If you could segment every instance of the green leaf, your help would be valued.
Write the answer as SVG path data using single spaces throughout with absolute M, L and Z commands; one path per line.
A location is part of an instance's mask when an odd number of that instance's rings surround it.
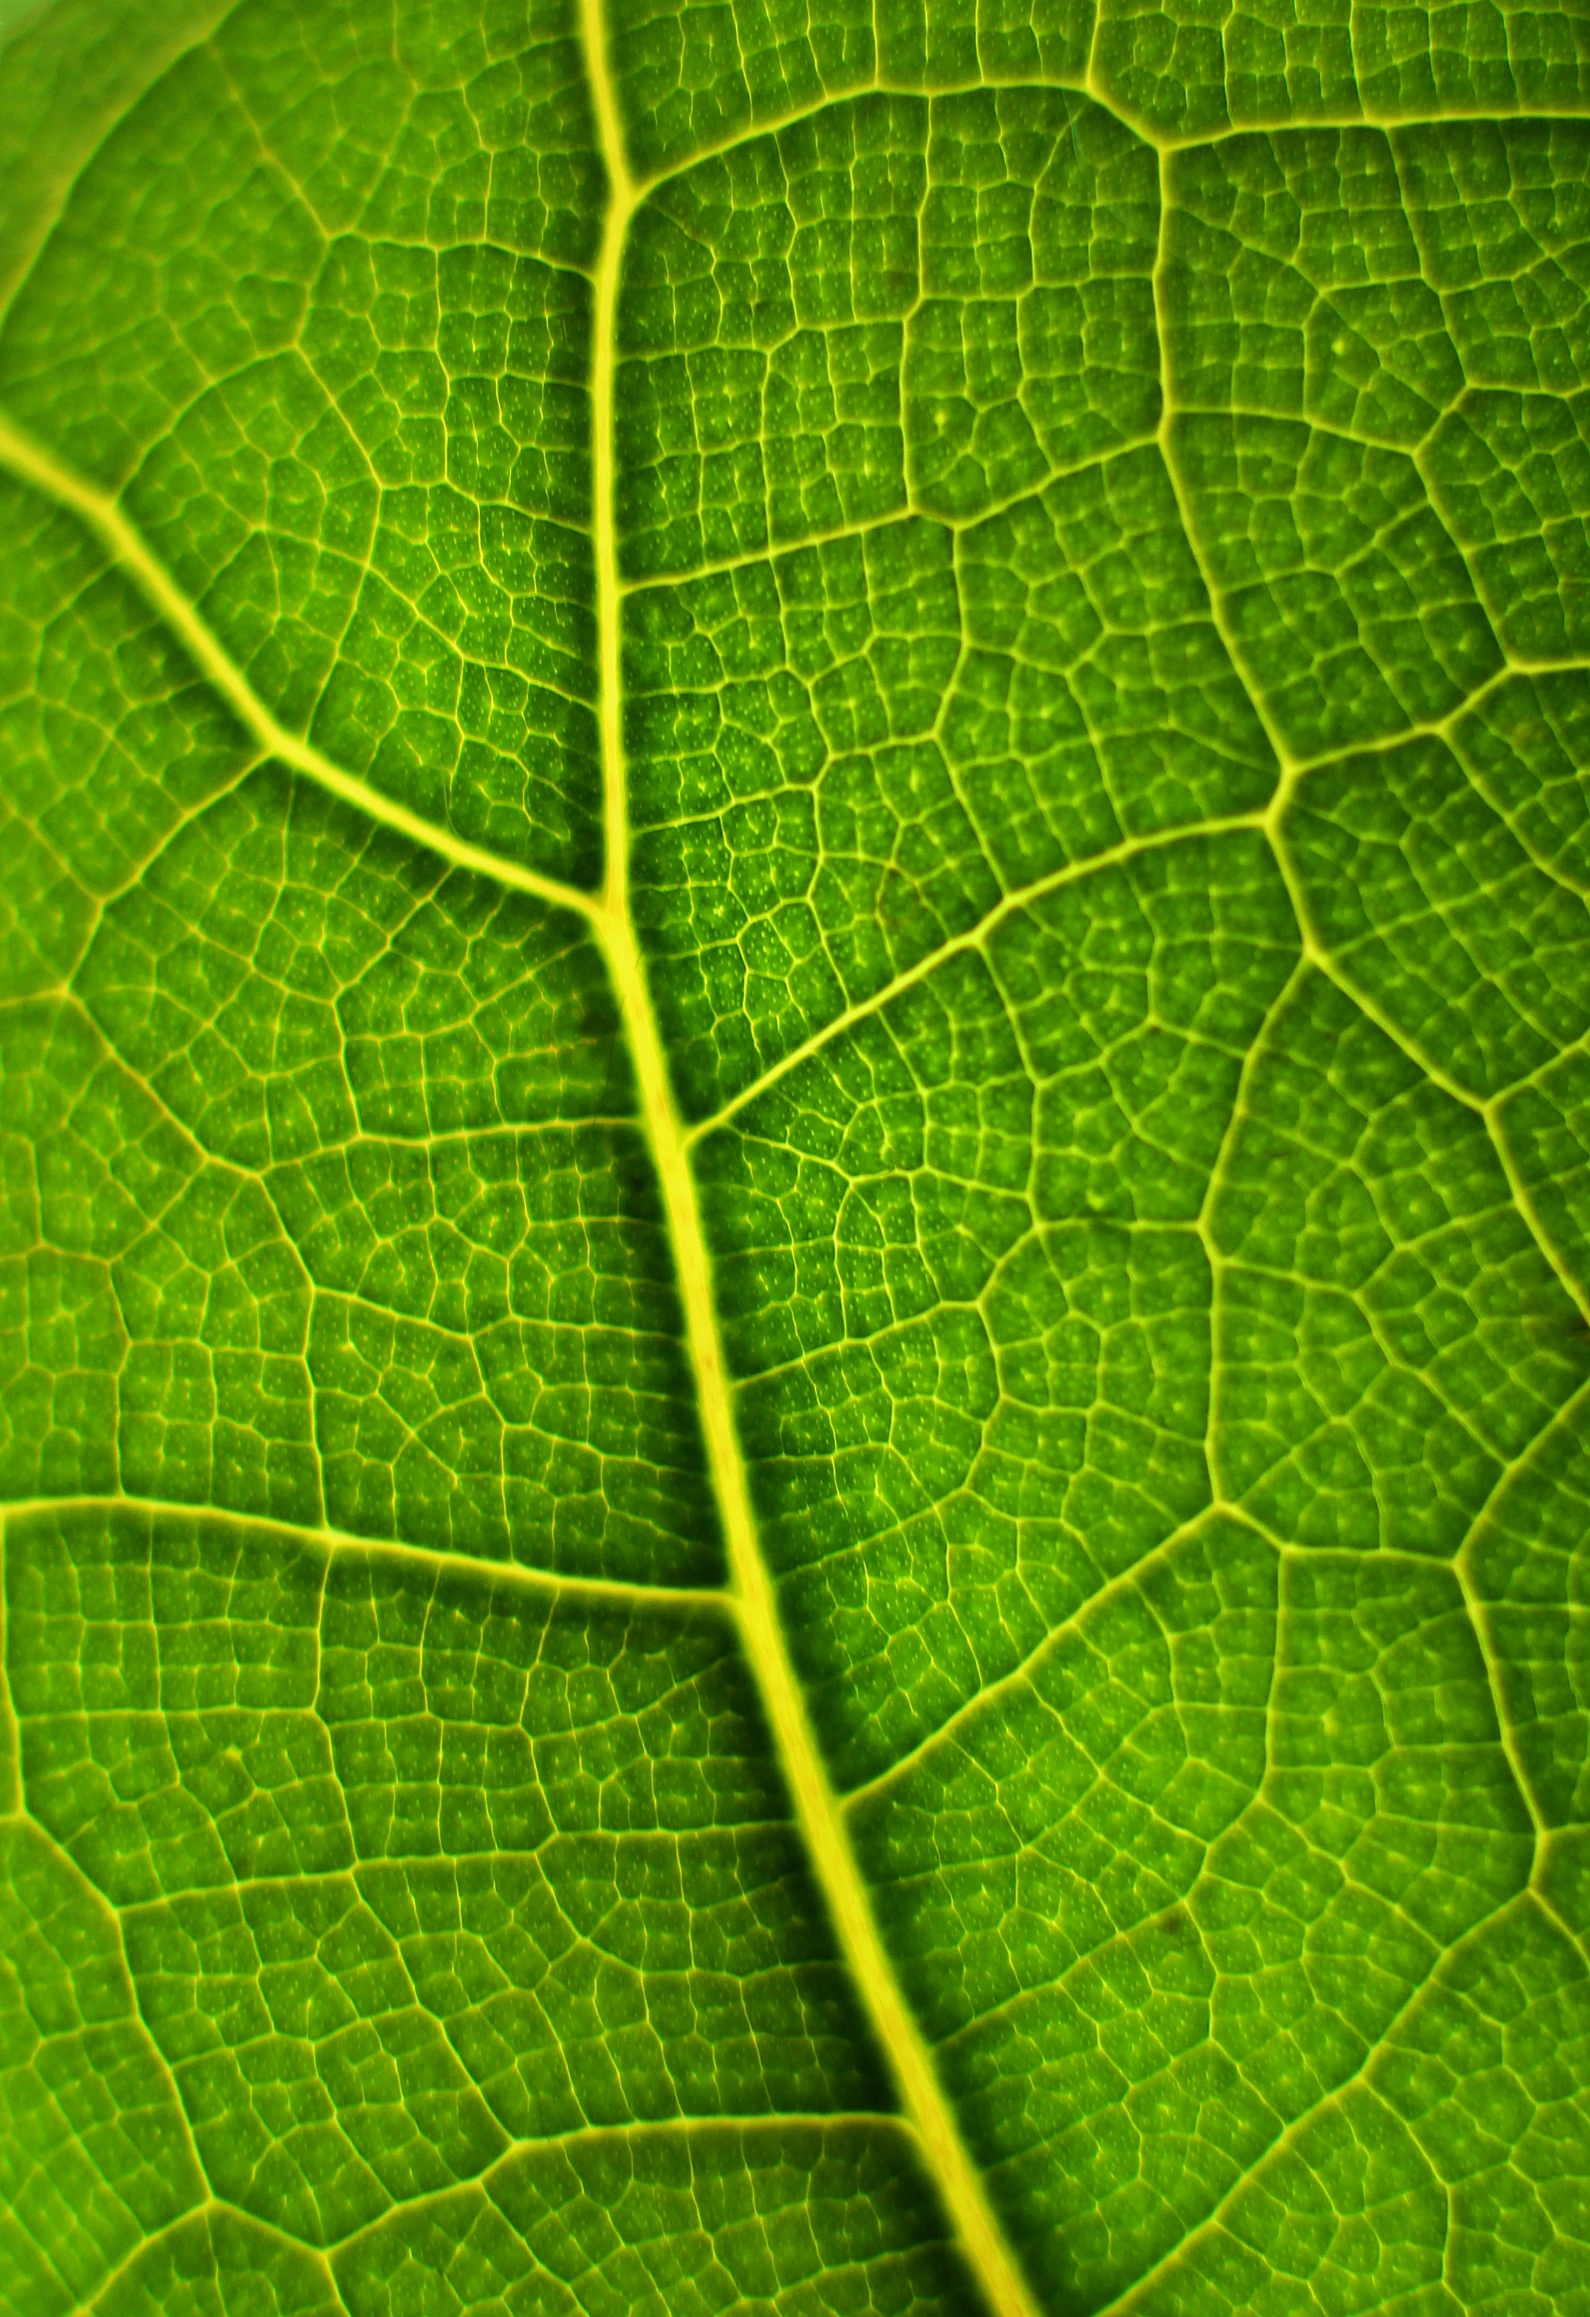
M 1429 11 L 1054 0 L 179 0 L 55 0 L 0 16 L 0 2304 L 24 2317 L 1359 2317 L 1590 2317 L 1590 30 L 1572 5 Z

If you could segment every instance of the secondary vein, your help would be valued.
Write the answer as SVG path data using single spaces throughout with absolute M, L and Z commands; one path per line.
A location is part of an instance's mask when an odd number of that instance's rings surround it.
M 709 1586 L 680 1586 L 540 1568 L 524 1563 L 382 1537 L 367 1536 L 321 1524 L 294 1522 L 202 1503 L 122 1493 L 29 1498 L 0 1505 L 0 1533 L 21 1521 L 80 1512 L 122 1512 L 274 1533 L 329 1559 L 376 1559 L 421 1567 L 437 1577 L 466 1577 L 498 1587 L 517 1588 L 536 1595 L 608 1603 L 639 1610 L 734 1612 L 734 1601 L 725 1589 Z
M 607 872 L 602 905 L 593 918 L 623 1014 L 678 1272 L 688 1352 L 749 1664 L 757 1680 L 800 1826 L 847 1964 L 894 2073 L 904 2109 L 937 2183 L 967 2261 L 995 2317 L 1039 2317 L 936 2076 L 936 2068 L 888 1960 L 836 1797 L 829 1784 L 779 1618 L 772 1579 L 761 1554 L 745 1467 L 736 1435 L 708 1252 L 683 1121 L 676 1103 L 629 908 L 627 783 L 623 749 L 619 639 L 620 598 L 614 494 L 617 308 L 623 248 L 638 196 L 626 159 L 599 0 L 583 0 L 581 32 L 611 195 L 596 284 L 593 361 L 594 493 Z
M 87 482 L 0 412 L 0 464 L 25 483 L 72 511 L 91 529 L 114 562 L 128 574 L 265 754 L 308 776 L 357 810 L 461 868 L 590 917 L 597 905 L 593 895 L 456 836 L 343 769 L 308 740 L 286 729 L 264 704 L 191 601 L 183 594 L 113 497 Z

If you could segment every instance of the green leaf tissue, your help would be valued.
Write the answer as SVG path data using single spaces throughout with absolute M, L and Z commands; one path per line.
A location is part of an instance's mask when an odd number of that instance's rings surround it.
M 0 21 L 0 2311 L 26 2317 L 1590 2317 L 1590 14 L 1581 0 L 43 0 Z

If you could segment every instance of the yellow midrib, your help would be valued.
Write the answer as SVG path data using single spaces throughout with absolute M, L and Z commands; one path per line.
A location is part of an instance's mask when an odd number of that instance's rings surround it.
M 837 1799 L 829 1785 L 779 1617 L 772 1582 L 760 1549 L 745 1466 L 737 1437 L 708 1256 L 685 1129 L 672 1088 L 628 904 L 628 797 L 622 733 L 617 530 L 615 511 L 616 321 L 622 255 L 639 196 L 626 161 L 599 0 L 581 0 L 586 67 L 610 189 L 594 302 L 592 380 L 593 484 L 607 877 L 601 906 L 593 916 L 628 1032 L 642 1110 L 663 1197 L 679 1280 L 687 1345 L 713 1485 L 723 1523 L 733 1600 L 802 1834 L 840 1944 L 968 2263 L 995 2317 L 1039 2317 L 936 2076 L 933 2060 L 890 1965 Z

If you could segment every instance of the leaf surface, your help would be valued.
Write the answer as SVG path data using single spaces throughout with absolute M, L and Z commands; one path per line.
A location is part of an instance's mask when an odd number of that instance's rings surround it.
M 53 0 L 0 33 L 0 1417 L 6 1668 L 0 1727 L 0 2299 L 26 2317 L 886 2317 L 1581 2312 L 1590 2243 L 1590 1456 L 1590 41 L 1573 7 L 1209 11 L 1115 0 L 571 2 Z

